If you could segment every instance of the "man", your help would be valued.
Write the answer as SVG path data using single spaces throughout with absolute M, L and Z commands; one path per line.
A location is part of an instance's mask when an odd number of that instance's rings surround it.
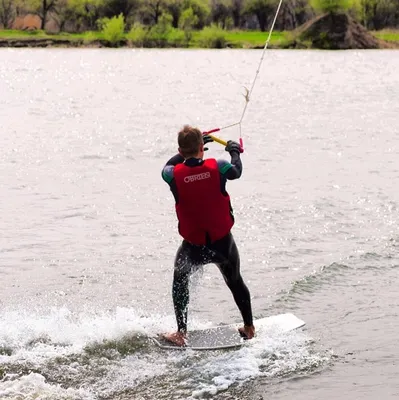
M 178 250 L 175 258 L 174 269 L 173 287 L 172 291 L 178 331 L 164 335 L 167 340 L 179 346 L 184 346 L 187 332 L 187 317 L 189 298 L 189 277 L 199 266 L 209 263 L 215 263 L 221 272 L 227 285 L 230 289 L 243 318 L 244 326 L 239 328 L 239 332 L 245 339 L 251 339 L 255 334 L 253 323 L 250 294 L 240 274 L 240 262 L 238 249 L 230 231 L 234 223 L 234 218 L 229 196 L 226 190 L 226 181 L 240 178 L 242 171 L 242 165 L 240 157 L 240 145 L 232 140 L 227 142 L 226 150 L 230 153 L 231 159 L 230 163 L 225 160 L 217 160 L 212 158 L 204 160 L 204 143 L 213 142 L 211 136 L 203 136 L 200 130 L 187 125 L 178 133 L 178 153 L 167 162 L 162 172 L 162 177 L 169 185 L 175 199 L 179 233 L 183 237 L 183 241 Z

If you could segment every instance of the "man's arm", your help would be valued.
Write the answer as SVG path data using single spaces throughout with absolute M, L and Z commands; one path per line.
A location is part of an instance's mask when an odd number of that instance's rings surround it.
M 170 185 L 172 181 L 174 178 L 174 168 L 176 165 L 184 162 L 184 158 L 179 154 L 177 154 L 168 160 L 164 167 L 162 171 L 162 179 Z
M 232 167 L 227 171 L 226 175 L 226 179 L 232 180 L 240 178 L 242 174 L 242 170 L 243 168 L 242 163 L 240 157 L 240 153 L 235 152 L 231 152 L 231 161 L 230 163 Z
M 242 163 L 240 157 L 240 146 L 237 142 L 229 141 L 226 147 L 226 151 L 230 152 L 231 159 L 230 163 L 225 160 L 218 160 L 219 171 L 224 178 L 228 180 L 232 180 L 240 178 L 242 174 L 242 168 L 243 170 Z

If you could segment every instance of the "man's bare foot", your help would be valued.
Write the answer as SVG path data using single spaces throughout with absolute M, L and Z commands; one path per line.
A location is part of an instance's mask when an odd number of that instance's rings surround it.
M 173 333 L 167 334 L 163 334 L 162 337 L 168 341 L 178 346 L 182 347 L 186 345 L 186 334 L 182 332 L 178 331 Z
M 245 339 L 252 339 L 255 335 L 255 328 L 253 325 L 247 326 L 249 325 L 243 325 L 245 326 L 238 329 L 238 330 L 241 336 Z

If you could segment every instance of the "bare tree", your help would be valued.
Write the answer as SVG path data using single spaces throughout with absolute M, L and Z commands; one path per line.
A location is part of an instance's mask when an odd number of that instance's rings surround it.
M 278 18 L 276 22 L 276 29 L 281 30 L 291 30 L 295 29 L 310 19 L 314 16 L 314 12 L 311 7 L 307 0 L 288 0 L 283 2 L 281 8 Z
M 230 0 L 231 15 L 232 15 L 234 27 L 238 29 L 241 25 L 243 15 L 244 7 L 244 0 Z
M 56 12 L 55 7 L 58 0 L 24 0 L 20 2 L 21 7 L 25 13 L 33 13 L 37 15 L 41 18 L 41 25 L 40 29 L 44 30 L 47 20 L 49 13 L 52 11 Z
M 13 21 L 15 17 L 15 10 L 14 5 L 12 0 L 0 0 L 0 24 L 2 24 L 5 29 L 6 29 L 10 28 Z
M 57 11 L 55 9 L 56 3 L 57 5 L 57 0 L 42 0 L 42 3 L 41 8 L 39 12 L 39 15 L 41 19 L 41 29 L 44 30 L 49 12 L 53 11 Z

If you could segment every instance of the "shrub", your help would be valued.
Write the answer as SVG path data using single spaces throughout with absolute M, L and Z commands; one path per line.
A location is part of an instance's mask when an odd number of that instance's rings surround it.
M 118 15 L 120 16 L 115 16 L 111 19 L 107 18 L 104 18 L 98 21 L 104 38 L 110 45 L 114 46 L 123 40 L 124 36 L 124 26 L 125 28 L 124 18 L 122 14 Z
M 138 47 L 142 47 L 144 46 L 147 35 L 147 31 L 142 24 L 139 23 L 134 25 L 133 26 L 126 36 L 126 37 L 130 42 L 133 45 Z
M 185 32 L 179 29 L 178 29 L 173 28 L 171 31 L 168 35 L 167 41 L 171 46 L 178 47 L 186 46 L 189 44 L 188 43 Z
M 157 47 L 164 47 L 167 43 L 169 34 L 173 31 L 172 24 L 172 16 L 166 13 L 161 15 L 157 24 L 150 29 L 148 37 L 151 42 Z
M 226 47 L 226 35 L 224 30 L 220 28 L 215 25 L 210 26 L 212 27 L 206 27 L 201 31 L 199 32 L 198 41 L 200 46 L 208 48 L 218 48 L 218 49 Z

